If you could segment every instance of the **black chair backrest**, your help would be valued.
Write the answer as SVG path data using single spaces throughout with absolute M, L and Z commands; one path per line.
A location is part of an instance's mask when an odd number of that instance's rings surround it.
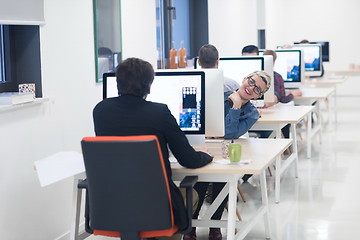
M 96 137 L 84 138 L 81 143 L 86 171 L 88 186 L 90 213 L 90 225 L 92 229 L 111 231 L 128 232 L 135 232 L 167 229 L 172 227 L 169 187 L 160 148 L 156 136 L 134 136 L 132 137 Z

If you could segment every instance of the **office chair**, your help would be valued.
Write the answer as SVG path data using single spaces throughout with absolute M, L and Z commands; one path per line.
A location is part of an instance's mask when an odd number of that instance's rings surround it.
M 198 176 L 187 177 L 181 182 L 180 187 L 186 187 L 186 203 L 187 209 L 183 209 L 188 224 L 180 230 L 174 223 L 174 216 L 170 182 L 168 178 L 159 142 L 156 136 L 146 135 L 148 136 L 102 137 L 86 137 L 81 141 L 87 179 L 78 184 L 78 189 L 86 189 L 85 218 L 85 230 L 96 235 L 119 237 L 123 240 L 130 240 L 144 238 L 152 238 L 160 236 L 171 236 L 175 233 L 184 233 L 191 231 L 192 205 L 192 188 L 196 182 Z

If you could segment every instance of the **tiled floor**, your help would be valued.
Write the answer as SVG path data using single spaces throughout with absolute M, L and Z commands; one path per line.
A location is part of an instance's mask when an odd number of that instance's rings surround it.
M 313 153 L 311 159 L 307 159 L 303 150 L 299 155 L 299 179 L 294 178 L 294 171 L 292 167 L 285 173 L 281 181 L 281 200 L 279 204 L 275 204 L 274 197 L 274 177 L 268 177 L 268 181 L 271 225 L 271 233 L 272 239 L 279 240 L 327 240 L 360 239 L 360 109 L 360 105 L 347 106 L 346 104 L 338 107 L 338 122 L 336 126 L 323 128 L 322 145 L 316 137 L 313 143 Z M 242 185 L 243 190 L 248 200 L 245 204 L 239 200 L 238 207 L 244 220 L 260 203 L 260 194 L 257 177 L 253 177 L 250 182 Z M 246 240 L 253 240 L 264 239 L 264 226 L 262 221 L 247 235 Z M 197 235 L 199 240 L 208 240 L 208 229 L 200 228 Z M 92 237 L 93 240 L 108 239 L 99 237 Z M 223 237 L 226 238 L 226 230 L 223 228 Z M 226 211 L 222 217 L 226 218 Z

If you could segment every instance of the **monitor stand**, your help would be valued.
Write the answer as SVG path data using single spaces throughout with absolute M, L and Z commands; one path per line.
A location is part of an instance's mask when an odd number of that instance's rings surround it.
M 205 134 L 186 134 L 186 136 L 191 146 L 192 145 L 204 145 L 205 143 Z

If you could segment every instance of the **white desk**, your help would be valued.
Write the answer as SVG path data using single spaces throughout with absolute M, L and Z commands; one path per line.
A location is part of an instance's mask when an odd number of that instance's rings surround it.
M 280 159 L 280 154 L 291 145 L 292 140 L 288 139 L 239 139 L 235 141 L 242 144 L 242 159 L 252 159 L 251 163 L 244 165 L 223 165 L 214 162 L 204 167 L 197 169 L 188 169 L 183 167 L 176 163 L 172 164 L 173 180 L 180 180 L 184 177 L 190 175 L 198 175 L 199 181 L 212 182 L 226 182 L 227 184 L 201 218 L 197 220 L 193 220 L 193 226 L 202 227 L 227 227 L 227 240 L 243 239 L 257 223 L 262 219 L 264 220 L 266 238 L 270 238 L 270 224 L 265 170 L 277 159 Z M 242 222 L 236 220 L 236 208 L 237 190 L 238 180 L 245 174 L 255 174 L 260 175 L 260 180 L 262 201 L 262 205 L 257 211 L 252 218 L 247 221 L 243 220 Z M 211 217 L 225 197 L 229 192 L 228 215 L 228 220 L 211 220 Z M 211 153 L 215 155 L 215 161 L 222 156 L 221 147 L 222 143 L 206 143 L 206 146 Z M 238 232 L 235 234 L 235 229 Z
M 334 108 L 337 109 L 337 85 L 342 84 L 349 78 L 346 76 L 327 76 L 326 74 L 326 76 L 319 78 L 307 78 L 305 81 L 305 85 L 309 86 L 310 87 L 333 87 L 335 92 L 334 93 Z M 337 123 L 337 111 L 335 111 L 335 123 Z
M 280 200 L 280 179 L 283 172 L 294 162 L 295 164 L 296 177 L 298 177 L 298 154 L 297 143 L 296 124 L 303 120 L 304 118 L 311 119 L 311 112 L 315 110 L 315 106 L 293 106 L 285 104 L 277 104 L 269 108 L 261 109 L 261 118 L 254 124 L 250 130 L 270 130 L 275 131 L 277 140 L 278 139 L 282 138 L 281 130 L 285 125 L 290 124 L 290 136 L 293 140 L 291 147 L 292 151 L 291 155 L 287 157 L 285 161 L 280 159 L 276 161 L 275 188 L 275 200 L 278 204 Z M 312 129 L 312 122 L 308 120 L 307 123 L 307 157 L 310 158 L 311 156 L 311 148 L 312 138 L 316 133 L 320 132 L 321 125 Z
M 324 118 L 320 111 L 320 101 L 324 102 L 327 106 L 328 118 L 328 123 L 330 124 L 332 123 L 331 119 L 336 119 L 336 110 L 335 106 L 331 106 L 332 98 L 334 99 L 334 105 L 335 103 L 335 88 L 319 88 L 305 87 L 301 87 L 302 95 L 293 99 L 296 105 L 311 105 L 315 102 L 316 111 L 320 120 L 322 125 L 324 125 Z
M 208 210 L 208 213 L 200 220 L 194 220 L 194 226 L 209 226 L 227 227 L 227 240 L 243 239 L 246 235 L 255 225 L 263 217 L 265 224 L 266 237 L 270 238 L 270 225 L 265 171 L 269 165 L 273 163 L 276 158 L 280 158 L 280 154 L 291 145 L 292 140 L 286 139 L 238 139 L 237 142 L 243 145 L 242 155 L 242 159 L 252 159 L 251 163 L 244 165 L 226 165 L 215 163 L 214 162 L 202 168 L 196 169 L 190 169 L 184 168 L 176 163 L 172 163 L 173 180 L 181 180 L 184 176 L 191 175 L 199 175 L 199 181 L 214 182 L 226 182 L 227 184 Z M 73 177 L 73 187 L 72 210 L 70 237 L 71 240 L 77 240 L 84 239 L 90 235 L 83 231 L 79 231 L 82 190 L 77 188 L 78 183 L 86 178 L 85 170 L 82 159 L 70 152 L 64 155 L 58 154 L 42 160 L 41 165 L 41 170 L 37 169 L 40 176 L 41 172 L 47 171 L 45 175 L 58 172 L 60 168 L 63 173 L 57 175 L 56 179 L 52 178 L 45 182 L 44 186 L 68 178 L 72 173 Z M 256 174 L 260 175 L 260 179 L 262 196 L 262 205 L 258 210 L 253 218 L 248 221 L 240 222 L 236 221 L 236 210 L 237 186 L 239 178 L 245 174 Z M 228 220 L 210 220 L 210 218 L 219 205 L 227 195 L 229 192 Z M 216 143 L 206 143 L 206 146 L 211 153 L 215 155 L 215 160 L 222 157 L 221 142 Z M 66 161 L 58 161 L 60 156 L 74 156 Z M 235 229 L 239 230 L 235 236 Z M 36 167 L 40 165 L 35 163 Z

